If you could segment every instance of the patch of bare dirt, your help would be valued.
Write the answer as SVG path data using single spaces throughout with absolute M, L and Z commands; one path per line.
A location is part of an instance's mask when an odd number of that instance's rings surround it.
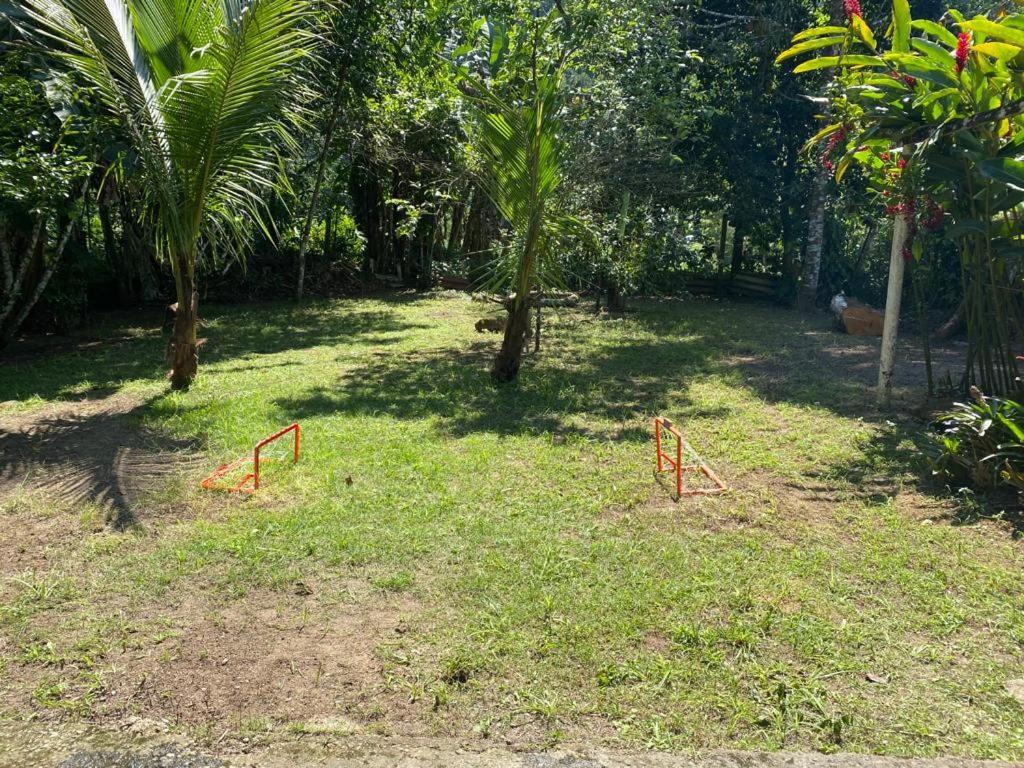
M 738 355 L 724 360 L 754 377 L 766 388 L 787 386 L 793 380 L 794 366 L 807 366 L 807 370 L 828 370 L 837 382 L 852 382 L 874 387 L 877 383 L 880 355 L 880 339 L 855 337 L 824 329 L 814 329 L 796 337 L 784 355 Z M 898 342 L 894 382 L 895 389 L 911 399 L 921 399 L 927 384 L 925 355 L 917 340 L 904 337 Z M 936 387 L 941 390 L 948 381 L 958 382 L 963 372 L 966 354 L 966 343 L 950 341 L 935 344 L 931 350 L 933 376 Z
M 179 473 L 194 467 L 197 457 L 188 442 L 171 440 L 140 427 L 139 417 L 146 402 L 137 394 L 98 392 L 95 396 L 76 401 L 55 403 L 24 413 L 0 414 L 0 504 L 15 497 L 42 497 L 71 509 L 90 503 L 104 510 L 109 523 L 123 528 L 139 520 L 139 503 L 148 492 L 173 473 Z M 11 540 L 15 532 L 0 532 L 0 556 L 18 543 Z M 44 520 L 35 533 L 44 537 L 49 526 Z M 6 512 L 17 512 L 18 503 Z
M 409 598 L 373 596 L 353 603 L 324 604 L 302 584 L 293 594 L 265 591 L 251 592 L 241 601 L 220 607 L 198 596 L 181 605 L 167 639 L 140 649 L 129 649 L 106 658 L 104 703 L 96 708 L 101 718 L 147 717 L 183 725 L 235 730 L 251 719 L 267 718 L 276 723 L 299 722 L 315 728 L 342 729 L 345 722 L 403 724 L 404 733 L 416 728 L 408 698 L 397 697 L 387 684 L 376 648 L 404 631 L 419 606 Z

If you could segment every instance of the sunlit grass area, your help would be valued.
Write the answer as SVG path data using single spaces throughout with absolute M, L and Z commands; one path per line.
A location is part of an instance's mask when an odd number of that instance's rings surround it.
M 712 302 L 649 302 L 618 318 L 565 309 L 548 316 L 542 352 L 529 357 L 518 386 L 494 388 L 487 371 L 496 341 L 472 330 L 485 309 L 465 298 L 399 298 L 208 310 L 201 377 L 189 393 L 169 395 L 161 379 L 161 337 L 145 328 L 103 327 L 112 342 L 11 359 L 0 375 L 0 416 L 20 418 L 87 398 L 132 397 L 139 401 L 117 424 L 190 445 L 203 459 L 157 482 L 124 531 L 103 528 L 101 511 L 27 490 L 2 502 L 8 524 L 42 532 L 15 544 L 0 595 L 0 673 L 6 717 L 70 714 L 100 720 L 140 712 L 198 732 L 229 729 L 272 740 L 323 732 L 322 719 L 343 716 L 354 728 L 391 733 L 436 733 L 537 745 L 584 738 L 668 749 L 722 747 L 1024 758 L 1024 711 L 1003 686 L 1024 674 L 1024 555 L 1010 531 L 997 523 L 952 526 L 953 502 L 928 485 L 917 423 L 902 411 L 878 413 L 860 371 L 860 346 L 815 322 L 769 307 Z M 187 691 L 137 682 L 191 674 L 229 649 L 251 653 L 234 618 L 249 612 L 281 634 L 275 652 L 309 635 L 340 650 L 311 662 L 295 651 L 296 675 L 280 683 L 301 708 L 272 696 L 187 711 Z M 673 419 L 733 490 L 726 496 L 677 502 L 653 476 L 652 419 L 660 413 Z M 303 425 L 301 462 L 272 461 L 260 494 L 247 499 L 198 490 L 204 471 L 245 454 L 256 440 L 294 421 Z M 368 648 L 359 665 L 344 665 L 345 644 Z

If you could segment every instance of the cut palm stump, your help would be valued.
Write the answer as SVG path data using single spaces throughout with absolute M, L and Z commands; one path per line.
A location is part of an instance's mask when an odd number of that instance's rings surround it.
M 657 470 L 658 476 L 671 469 L 675 474 L 677 499 L 688 497 L 713 495 L 725 492 L 729 489 L 685 439 L 680 431 L 675 428 L 670 420 L 659 417 L 654 421 L 656 450 Z M 711 486 L 684 488 L 684 479 L 688 473 L 698 473 L 711 482 Z M 675 453 L 674 457 L 666 453 L 663 447 L 665 433 L 675 438 Z M 691 463 L 683 464 L 684 454 Z
M 255 445 L 251 459 L 252 463 L 252 471 L 246 473 L 234 483 L 226 479 L 239 469 L 247 465 L 250 460 L 248 456 L 220 466 L 201 483 L 202 488 L 209 490 L 221 490 L 233 493 L 252 494 L 260 488 L 261 476 L 261 463 L 272 459 L 268 457 L 261 457 L 261 452 L 265 447 L 291 433 L 293 434 L 293 447 L 292 451 L 293 463 L 298 463 L 300 452 L 300 436 L 301 430 L 299 424 L 295 423 L 266 438 Z

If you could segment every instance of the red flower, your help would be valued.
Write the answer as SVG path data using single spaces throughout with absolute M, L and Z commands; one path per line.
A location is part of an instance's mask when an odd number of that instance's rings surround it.
M 902 170 L 906 169 L 907 165 L 907 163 L 906 159 L 902 157 L 898 159 L 897 164 L 899 169 Z
M 840 126 L 837 130 L 830 135 L 821 156 L 823 167 L 829 171 L 834 171 L 835 167 L 830 157 L 837 146 L 845 140 L 848 134 L 846 126 Z
M 905 262 L 910 263 L 914 258 L 912 247 L 908 244 L 903 247 L 902 252 L 902 256 Z
M 955 56 L 955 67 L 958 74 L 962 72 L 965 68 L 968 60 L 971 44 L 971 35 L 967 32 L 962 32 L 958 37 L 957 46 Z
M 844 0 L 844 10 L 848 20 L 852 20 L 853 16 L 862 16 L 862 12 L 859 0 Z
M 893 217 L 900 215 L 905 219 L 912 230 L 916 229 L 916 225 L 914 222 L 914 217 L 916 209 L 916 203 L 914 199 L 909 199 L 895 204 L 890 204 L 885 207 L 885 215 Z M 888 196 L 884 191 L 883 196 Z
M 894 79 L 903 82 L 908 88 L 912 89 L 916 87 L 917 83 L 916 79 L 907 75 L 902 75 L 895 71 L 890 71 L 889 76 Z
M 922 219 L 921 224 L 926 230 L 935 231 L 941 228 L 944 222 L 945 215 L 942 206 L 930 198 L 927 202 L 927 210 L 926 214 Z

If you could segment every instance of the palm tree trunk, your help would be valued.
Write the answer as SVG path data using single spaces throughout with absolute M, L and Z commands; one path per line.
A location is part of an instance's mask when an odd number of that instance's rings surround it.
M 530 330 L 530 315 L 531 293 L 535 277 L 536 262 L 540 239 L 543 210 L 541 205 L 535 213 L 529 225 L 518 270 L 516 286 L 517 290 L 515 298 L 508 303 L 508 314 L 502 346 L 495 360 L 492 377 L 496 383 L 509 383 L 517 378 L 522 361 L 523 352 Z
M 518 376 L 522 361 L 523 350 L 530 332 L 530 303 L 528 297 L 511 303 L 503 340 L 502 346 L 495 360 L 492 376 L 497 383 L 507 383 L 515 380 Z
M 198 294 L 196 290 L 193 276 L 189 269 L 182 269 L 177 284 L 178 302 L 172 332 L 172 336 L 169 353 L 172 368 L 169 376 L 172 390 L 187 390 L 196 378 L 198 368 L 198 351 L 197 336 L 198 314 Z

